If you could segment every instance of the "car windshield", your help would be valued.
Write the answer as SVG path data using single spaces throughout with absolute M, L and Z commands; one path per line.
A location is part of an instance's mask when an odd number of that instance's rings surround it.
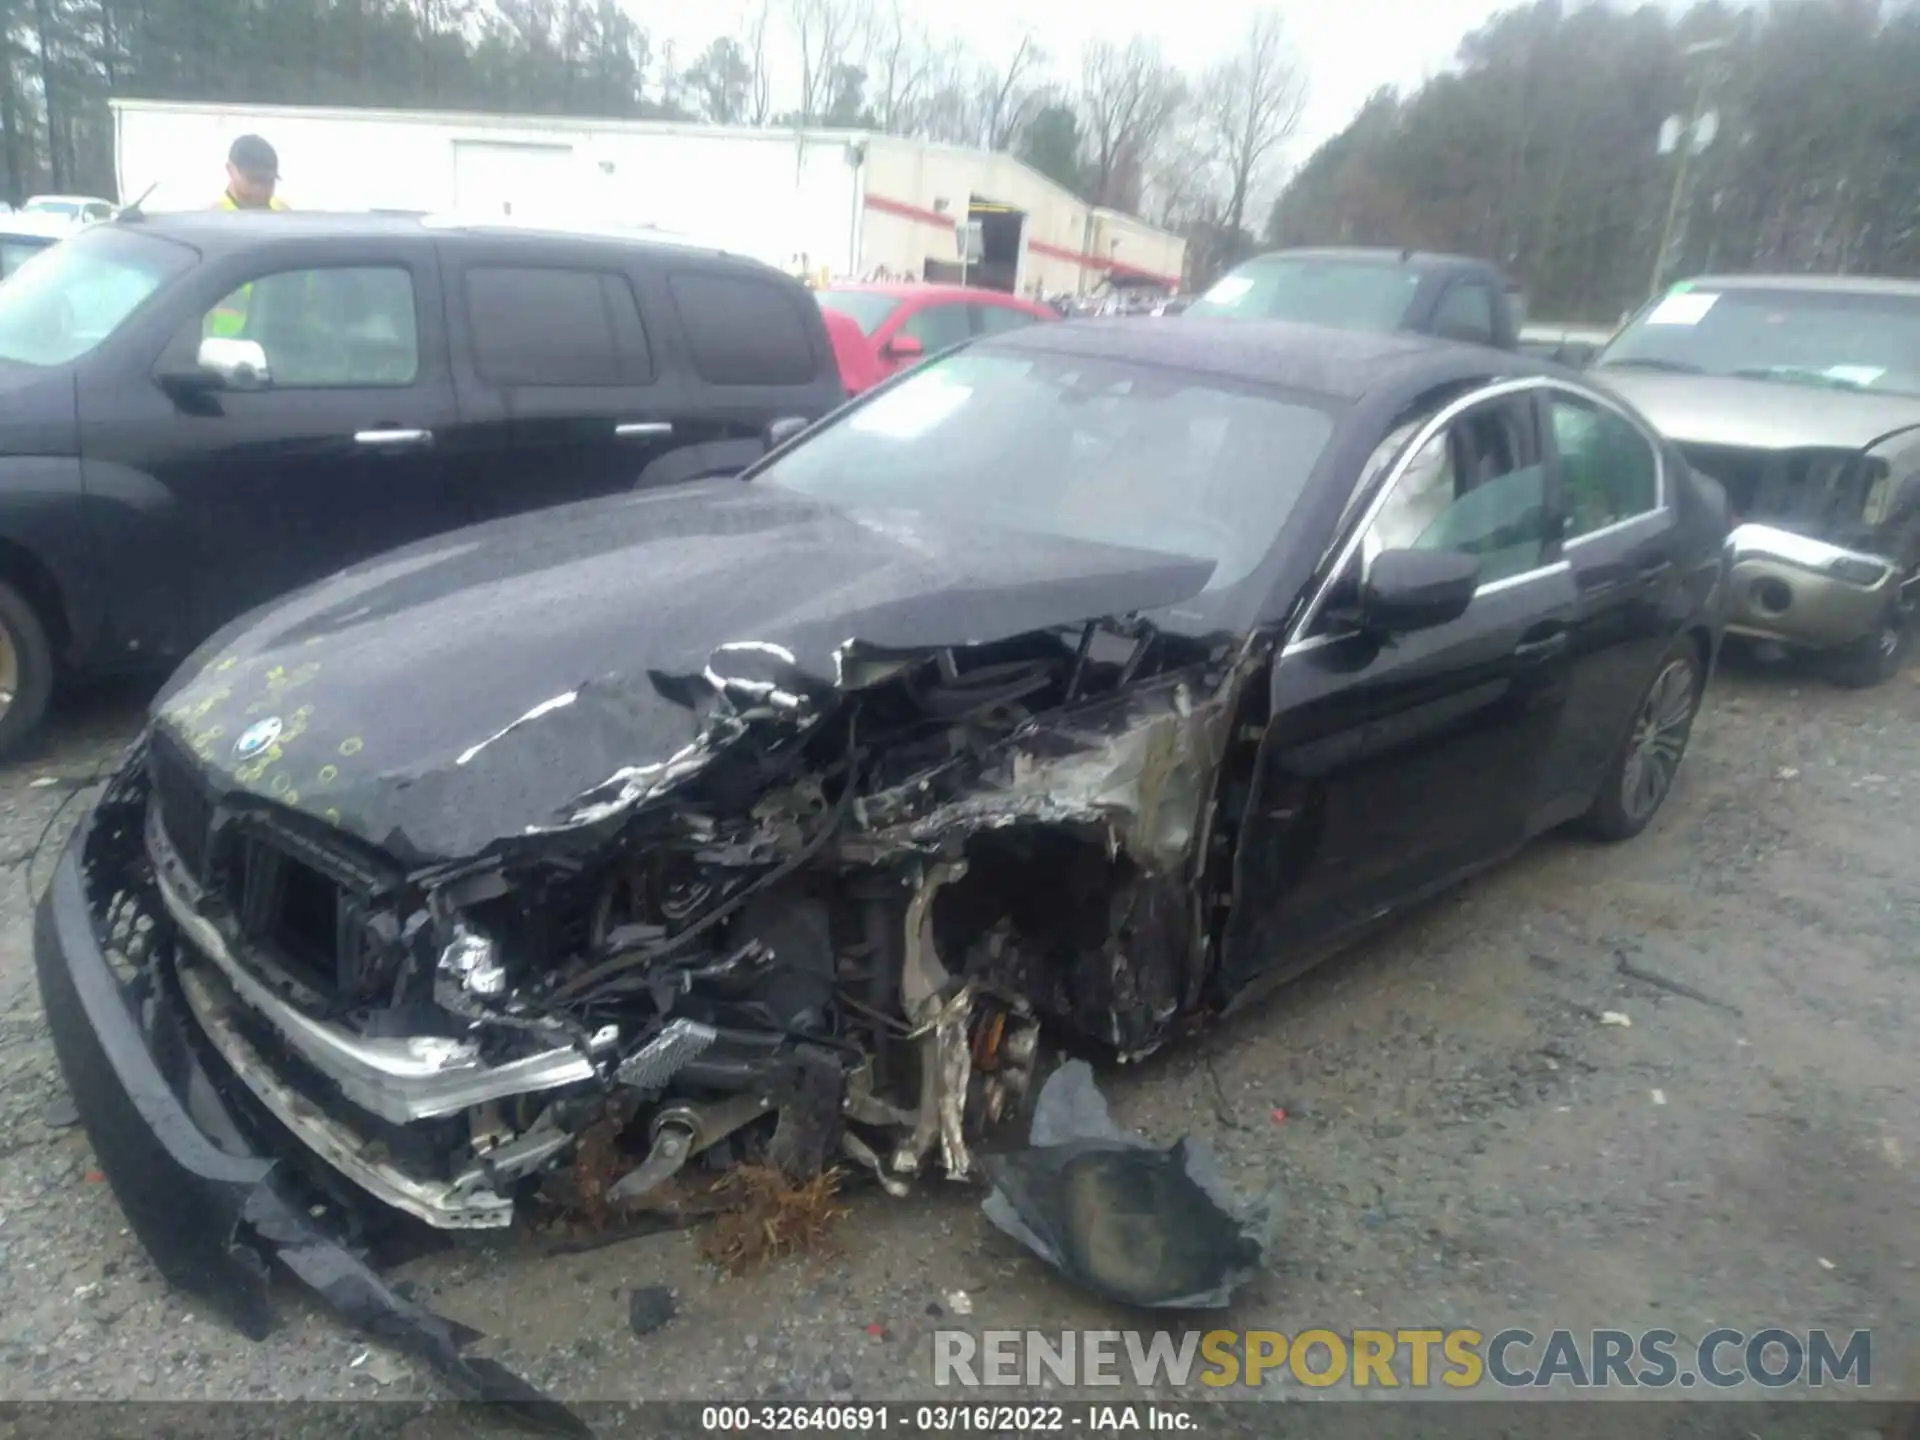
M 189 268 L 195 259 L 191 250 L 115 227 L 96 227 L 40 252 L 0 284 L 0 359 L 37 366 L 58 366 L 83 356 L 105 340 L 167 279 Z
M 1404 266 L 1349 259 L 1283 256 L 1251 260 L 1232 270 L 1186 309 L 1187 316 L 1282 320 L 1385 333 L 1399 329 L 1418 288 L 1421 276 Z
M 52 243 L 50 238 L 11 236 L 0 235 L 0 279 L 11 276 L 32 256 L 47 248 Z
M 1728 376 L 1841 389 L 1920 395 L 1920 294 L 1866 293 L 1780 287 L 1713 287 L 1681 284 L 1636 316 L 1596 360 L 1599 365 Z
M 81 207 L 78 201 L 54 199 L 35 199 L 27 203 L 25 210 L 29 213 L 39 213 L 73 218 L 80 214 Z
M 863 334 L 871 336 L 899 306 L 898 298 L 868 291 L 844 290 L 825 290 L 816 293 L 820 304 L 825 308 L 848 316 L 858 324 Z
M 845 506 L 909 510 L 968 522 L 1210 560 L 1216 565 L 1207 589 L 1218 589 L 1243 579 L 1261 562 L 1286 521 L 1332 434 L 1335 416 L 1313 404 L 1182 372 L 1075 356 L 975 348 L 931 362 L 823 428 L 760 472 L 756 478 Z

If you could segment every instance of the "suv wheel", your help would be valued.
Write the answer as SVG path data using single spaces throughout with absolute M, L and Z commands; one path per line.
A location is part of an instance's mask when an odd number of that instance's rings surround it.
M 1902 585 L 1875 629 L 1851 644 L 1827 655 L 1825 668 L 1829 681 L 1844 688 L 1862 689 L 1882 685 L 1899 671 L 1911 644 L 1914 625 L 1920 621 L 1920 565 L 1909 570 Z
M 12 755 L 37 729 L 50 703 L 54 676 L 54 659 L 45 627 L 30 603 L 12 585 L 0 580 L 0 759 Z

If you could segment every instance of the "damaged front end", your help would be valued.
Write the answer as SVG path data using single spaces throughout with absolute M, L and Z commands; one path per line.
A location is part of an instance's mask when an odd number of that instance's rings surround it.
M 1920 597 L 1920 480 L 1915 477 L 1914 435 L 1905 431 L 1865 449 L 1754 450 L 1722 445 L 1686 444 L 1681 447 L 1693 468 L 1723 484 L 1738 522 L 1730 536 L 1729 631 L 1755 639 L 1818 650 L 1835 650 L 1875 634 L 1892 612 Z
M 141 847 L 147 796 L 144 746 L 137 746 L 71 842 L 35 912 L 35 958 L 42 1000 L 59 1061 L 102 1168 L 135 1232 L 169 1282 L 209 1299 L 249 1338 L 263 1338 L 273 1323 L 267 1290 L 273 1267 L 287 1271 L 362 1331 L 433 1367 L 458 1397 L 508 1407 L 536 1429 L 565 1434 L 588 1433 L 575 1416 L 494 1361 L 467 1352 L 478 1333 L 435 1313 L 386 1284 L 367 1261 L 369 1236 L 353 1212 L 331 1204 L 327 1188 L 281 1158 L 290 1148 L 265 1116 L 237 1103 L 231 1076 L 189 1017 L 180 981 L 195 969 L 168 918 Z
M 1159 1045 L 1204 997 L 1226 866 L 1212 820 L 1240 697 L 1259 657 L 1246 644 L 1184 640 L 1137 620 L 1103 620 L 976 646 L 901 652 L 842 644 L 830 676 L 806 673 L 771 642 L 721 646 L 702 674 L 651 680 L 693 714 L 693 741 L 663 761 L 620 769 L 553 816 L 466 859 L 406 869 L 341 829 L 260 797 L 218 789 L 164 719 L 116 780 L 87 841 L 95 929 L 109 892 L 139 894 L 146 943 L 123 958 L 135 981 L 174 1007 L 182 1037 L 249 1131 L 249 1153 L 283 1156 L 315 1192 L 351 1211 L 365 1195 L 442 1232 L 585 1218 L 602 1224 L 677 1191 L 695 1170 L 766 1164 L 799 1181 L 850 1162 L 899 1195 L 918 1174 L 973 1177 L 978 1137 L 1023 1102 L 1043 1021 L 1136 1056 Z M 520 725 L 532 746 L 554 706 Z

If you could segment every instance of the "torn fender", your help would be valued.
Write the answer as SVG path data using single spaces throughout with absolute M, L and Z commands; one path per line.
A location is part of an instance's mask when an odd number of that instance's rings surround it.
M 1232 686 L 1207 686 L 1197 672 L 1154 681 L 1068 713 L 1037 719 L 1000 747 L 976 775 L 956 776 L 944 787 L 921 778 L 861 800 L 857 808 L 867 832 L 842 848 L 876 858 L 893 849 L 935 849 L 954 837 L 1027 822 L 1096 826 L 1107 833 L 1113 852 L 1127 851 L 1141 866 L 1183 883 L 1187 880 L 1230 725 Z

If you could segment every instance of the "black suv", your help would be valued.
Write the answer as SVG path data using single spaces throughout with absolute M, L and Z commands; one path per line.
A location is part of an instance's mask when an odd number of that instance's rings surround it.
M 845 399 L 820 310 L 799 282 L 757 262 L 666 239 L 439 223 L 424 217 L 212 213 L 126 218 L 77 233 L 0 294 L 0 754 L 18 745 L 42 718 L 57 674 L 169 667 L 230 617 L 345 565 L 423 536 L 533 508 L 737 471 Z

